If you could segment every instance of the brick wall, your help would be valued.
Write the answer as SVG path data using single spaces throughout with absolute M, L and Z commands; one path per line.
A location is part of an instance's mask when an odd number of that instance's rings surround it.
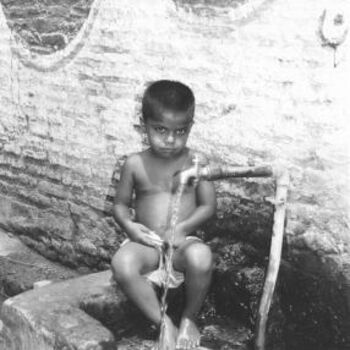
M 349 199 L 349 154 L 345 142 L 349 134 L 346 110 L 349 106 L 344 77 L 349 76 L 348 41 L 344 45 L 342 60 L 335 70 L 332 65 L 332 51 L 322 46 L 317 34 L 319 19 L 326 2 L 297 0 L 256 2 L 256 8 L 215 6 L 209 2 L 200 2 L 192 10 L 188 2 L 155 1 L 151 10 L 146 1 L 128 1 L 96 0 L 88 13 L 89 1 L 83 12 L 87 18 L 78 33 L 73 37 L 82 22 L 81 17 L 73 21 L 64 14 L 60 26 L 52 28 L 52 32 L 69 37 L 65 46 L 47 48 L 43 42 L 36 43 L 30 52 L 11 28 L 24 29 L 14 23 L 14 9 L 9 8 L 10 1 L 2 0 L 8 19 L 0 12 L 0 114 L 0 194 L 0 224 L 45 255 L 76 266 L 83 264 L 96 268 L 105 268 L 122 238 L 110 214 L 111 200 L 124 155 L 141 149 L 141 141 L 133 125 L 137 120 L 139 97 L 148 81 L 163 78 L 178 79 L 194 88 L 197 100 L 196 121 L 190 141 L 191 146 L 204 151 L 216 161 L 231 164 L 267 163 L 284 165 L 290 170 L 292 181 L 289 201 L 288 240 L 285 256 L 292 265 L 312 272 L 323 266 L 322 273 L 332 280 L 335 275 L 349 281 L 349 232 L 348 227 Z M 208 238 L 233 237 L 250 241 L 259 248 L 266 248 L 271 228 L 271 207 L 263 198 L 274 194 L 270 180 L 236 180 L 217 182 L 219 205 L 218 219 L 206 228 Z M 349 286 L 344 282 L 341 287 L 346 296 Z M 40 55 L 39 51 L 49 53 L 59 49 L 51 55 Z M 23 17 L 30 14 L 28 9 L 23 8 Z M 70 24 L 70 31 L 64 34 Z

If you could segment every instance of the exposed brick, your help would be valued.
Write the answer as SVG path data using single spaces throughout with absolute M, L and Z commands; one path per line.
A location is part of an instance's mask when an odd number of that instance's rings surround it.
M 46 161 L 47 159 L 47 151 L 43 148 L 39 148 L 30 147 L 26 148 L 23 148 L 22 151 L 22 155 L 26 158 L 28 158 L 32 160 L 41 162 L 42 161 Z
M 67 190 L 63 185 L 50 182 L 45 180 L 42 180 L 38 182 L 38 190 L 46 195 L 55 197 L 59 199 L 64 199 L 68 198 L 70 194 Z

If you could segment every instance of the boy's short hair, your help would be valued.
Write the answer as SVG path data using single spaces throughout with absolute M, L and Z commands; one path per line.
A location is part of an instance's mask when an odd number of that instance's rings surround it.
M 146 120 L 153 117 L 158 108 L 162 108 L 184 112 L 190 111 L 194 116 L 195 100 L 194 95 L 191 89 L 186 85 L 178 81 L 164 80 L 160 80 L 154 82 L 148 86 L 144 93 L 142 100 L 142 118 Z

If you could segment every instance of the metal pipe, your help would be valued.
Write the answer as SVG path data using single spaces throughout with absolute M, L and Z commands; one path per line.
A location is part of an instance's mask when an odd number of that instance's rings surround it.
M 265 280 L 256 321 L 255 346 L 255 350 L 265 350 L 265 343 L 267 319 L 277 279 L 280 264 L 283 240 L 285 216 L 286 216 L 286 203 L 289 184 L 289 175 L 287 171 L 278 168 L 274 169 L 268 165 L 255 166 L 251 167 L 215 166 L 210 165 L 204 166 L 200 166 L 197 158 L 195 157 L 193 166 L 179 174 L 180 178 L 180 184 L 185 185 L 192 181 L 196 182 L 200 179 L 205 179 L 211 181 L 233 177 L 269 177 L 273 176 L 276 180 L 276 191 L 275 198 L 273 202 L 275 209 L 273 221 L 273 227 L 269 257 L 269 261 Z
M 257 316 L 255 332 L 255 350 L 264 350 L 265 346 L 266 330 L 268 315 L 271 304 L 280 265 L 283 240 L 285 218 L 286 214 L 286 203 L 289 184 L 289 174 L 285 171 L 283 171 L 279 174 L 277 174 L 276 185 L 276 192 L 274 204 L 275 208 L 273 223 L 273 227 L 270 250 L 269 261 L 264 285 Z
M 180 184 L 188 184 L 192 180 L 204 179 L 211 181 L 228 178 L 247 177 L 269 177 L 273 176 L 273 171 L 272 167 L 268 165 L 254 166 L 249 167 L 229 166 L 216 166 L 210 165 L 202 167 L 195 163 L 192 167 L 181 172 L 180 175 Z

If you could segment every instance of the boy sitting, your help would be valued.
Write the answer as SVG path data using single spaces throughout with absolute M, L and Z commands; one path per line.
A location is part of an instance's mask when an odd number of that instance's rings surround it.
M 114 277 L 127 297 L 153 322 L 159 326 L 161 322 L 161 307 L 155 291 L 150 281 L 157 284 L 161 283 L 164 272 L 160 263 L 160 247 L 168 235 L 168 211 L 173 193 L 173 179 L 175 174 L 191 166 L 193 153 L 186 145 L 193 122 L 195 106 L 194 95 L 190 88 L 180 82 L 164 80 L 153 82 L 145 91 L 142 102 L 142 128 L 146 132 L 150 147 L 144 151 L 130 155 L 123 166 L 113 211 L 115 219 L 128 236 L 112 259 L 112 269 Z M 192 349 L 199 346 L 200 334 L 195 322 L 195 317 L 203 302 L 210 284 L 213 264 L 211 249 L 194 235 L 196 230 L 206 221 L 214 215 L 216 208 L 216 196 L 212 183 L 201 180 L 194 186 L 187 186 L 181 198 L 174 243 L 173 267 L 170 287 L 176 287 L 184 281 L 186 301 L 178 330 L 166 314 L 164 322 L 164 343 L 161 348 L 166 350 L 181 349 Z M 129 209 L 135 192 L 135 222 L 131 219 Z

